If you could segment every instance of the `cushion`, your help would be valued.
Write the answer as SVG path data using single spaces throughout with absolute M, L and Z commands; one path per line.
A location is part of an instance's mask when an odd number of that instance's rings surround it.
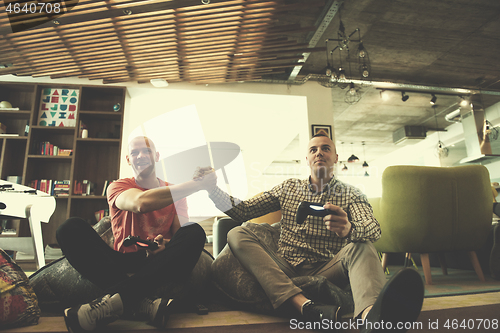
M 236 307 L 244 310 L 257 312 L 274 315 L 287 316 L 287 311 L 284 307 L 274 310 L 267 296 L 255 277 L 246 270 L 232 253 L 227 244 L 222 251 L 212 263 L 212 281 L 216 289 L 228 300 Z M 309 298 L 322 303 L 342 306 L 345 312 L 343 313 L 352 313 L 354 309 L 354 302 L 350 290 L 344 290 L 331 283 L 324 276 L 302 276 L 291 278 L 295 285 L 302 289 L 304 294 Z M 269 244 L 272 248 L 277 249 L 277 245 L 280 233 L 280 227 L 279 222 L 271 225 L 265 223 L 261 224 L 247 222 L 241 225 L 248 228 L 252 231 L 264 242 Z
M 40 316 L 40 309 L 38 304 L 36 295 L 30 285 L 27 276 L 22 270 L 10 257 L 7 253 L 0 249 L 0 327 L 5 328 L 24 326 L 37 324 Z
M 103 291 L 87 279 L 81 276 L 79 272 L 73 268 L 66 258 L 63 257 L 45 266 L 30 276 L 30 283 L 38 297 L 40 306 L 43 310 L 56 311 L 82 303 L 87 303 L 102 295 Z M 156 297 L 177 298 L 181 299 L 186 298 L 195 300 L 203 297 L 209 283 L 213 258 L 208 252 L 202 252 L 199 260 L 193 270 L 189 279 L 183 283 L 178 283 L 166 282 L 164 286 L 160 287 L 156 292 Z M 93 227 L 111 247 L 114 239 L 111 229 L 111 221 L 109 217 L 105 217 Z

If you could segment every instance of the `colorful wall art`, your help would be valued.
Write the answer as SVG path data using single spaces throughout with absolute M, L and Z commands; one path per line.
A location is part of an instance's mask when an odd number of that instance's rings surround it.
M 40 107 L 38 121 L 38 126 L 76 127 L 76 115 L 78 106 L 79 94 L 79 90 L 75 89 L 53 88 L 46 88 L 42 90 L 41 95 Z

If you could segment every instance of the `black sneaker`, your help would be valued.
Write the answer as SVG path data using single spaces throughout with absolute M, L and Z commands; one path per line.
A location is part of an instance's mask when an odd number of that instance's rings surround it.
M 406 332 L 410 324 L 416 321 L 420 313 L 423 302 L 424 294 L 424 285 L 421 276 L 416 270 L 409 268 L 404 268 L 395 274 L 386 284 L 382 289 L 375 303 L 364 321 L 361 333 L 384 332 Z
M 316 322 L 324 320 L 322 319 L 327 319 L 333 323 L 337 322 L 337 318 L 340 307 L 331 305 L 327 305 L 313 302 L 314 301 L 310 301 L 303 305 L 302 312 L 303 316 L 306 320 Z
M 99 327 L 106 325 L 118 319 L 123 313 L 123 304 L 119 294 L 110 295 L 108 294 L 89 303 L 66 309 L 64 312 L 64 317 L 67 328 L 69 332 L 73 333 L 94 331 Z
M 170 312 L 168 307 L 174 299 L 167 299 L 159 298 L 155 299 L 145 298 L 140 302 L 138 310 L 138 314 L 144 316 L 148 319 L 150 324 L 158 328 L 163 329 L 165 328 Z
M 490 260 L 489 265 L 490 263 L 490 270 L 492 277 L 498 280 L 500 280 L 500 223 L 499 223 L 494 227 L 493 232 L 493 246 L 491 251 Z

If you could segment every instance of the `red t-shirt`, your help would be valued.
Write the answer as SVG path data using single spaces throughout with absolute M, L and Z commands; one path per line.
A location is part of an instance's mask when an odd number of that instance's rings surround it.
M 107 195 L 110 212 L 112 229 L 114 236 L 114 250 L 121 252 L 134 252 L 138 250 L 136 246 L 125 247 L 122 245 L 124 238 L 130 235 L 137 236 L 143 239 L 149 238 L 154 239 L 158 234 L 162 234 L 165 239 L 172 239 L 172 235 L 171 228 L 176 214 L 187 217 L 187 203 L 186 198 L 176 201 L 175 203 L 156 211 L 145 213 L 135 213 L 128 211 L 121 210 L 115 206 L 116 198 L 123 192 L 132 188 L 136 188 L 145 191 L 147 191 L 136 183 L 134 178 L 126 178 L 111 182 L 107 190 Z M 159 179 L 160 186 L 167 186 L 172 185 Z

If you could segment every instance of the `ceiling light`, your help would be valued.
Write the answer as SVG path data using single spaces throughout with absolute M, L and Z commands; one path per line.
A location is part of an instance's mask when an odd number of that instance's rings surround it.
M 359 161 L 359 158 L 358 157 L 354 155 L 353 150 L 353 144 L 351 141 L 351 146 L 352 154 L 348 159 L 347 161 L 350 163 L 352 163 L 356 161 Z
M 351 163 L 356 162 L 354 161 L 359 161 L 359 158 L 353 154 L 348 158 L 348 162 Z
M 338 76 L 339 80 L 346 80 L 346 77 L 345 70 L 344 70 L 341 68 L 339 68 L 339 74 Z
M 366 142 L 362 141 L 363 151 L 363 156 L 365 160 L 362 166 L 364 168 L 370 167 L 369 166 L 367 162 L 366 163 L 365 147 L 365 143 Z M 365 176 L 367 175 L 366 173 Z
M 365 65 L 363 65 L 362 68 L 361 73 L 362 71 L 362 76 L 366 78 L 369 77 L 370 73 L 367 66 Z
M 405 102 L 409 99 L 409 96 L 404 93 L 406 92 L 402 91 L 401 93 L 402 95 L 402 101 Z
M 156 87 L 166 87 L 168 86 L 168 82 L 164 79 L 151 79 L 150 81 L 153 86 Z
M 432 97 L 430 101 L 430 104 L 433 105 L 436 103 L 437 99 L 437 97 L 433 94 L 432 93 Z
M 462 107 L 466 107 L 468 105 L 468 101 L 464 98 L 461 96 L 459 97 L 463 100 L 460 101 L 460 106 Z
M 330 68 L 329 64 L 325 70 L 325 75 L 330 77 L 331 76 L 332 76 L 333 71 L 331 67 Z
M 367 55 L 367 53 L 364 47 L 362 42 L 361 41 L 358 47 L 358 57 L 363 58 L 365 58 Z

